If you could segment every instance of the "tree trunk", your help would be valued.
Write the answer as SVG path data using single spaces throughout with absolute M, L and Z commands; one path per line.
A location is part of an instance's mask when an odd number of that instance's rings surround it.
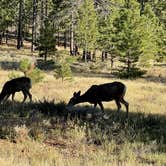
M 0 32 L 0 46 L 2 43 L 2 32 Z
M 72 13 L 72 18 L 71 22 L 70 35 L 70 54 L 73 55 L 74 45 L 74 32 L 73 28 L 74 30 L 73 16 L 73 11 Z
M 105 52 L 103 50 L 102 52 L 102 56 L 101 57 L 103 63 L 105 58 L 104 59 L 105 54 L 104 56 Z
M 104 55 L 105 61 L 108 57 L 108 54 L 109 53 L 105 52 L 105 57 Z
M 41 6 L 40 19 L 40 29 L 44 28 L 43 27 L 44 21 L 44 4 L 43 0 L 41 0 Z
M 128 75 L 129 75 L 131 67 L 131 62 L 128 57 L 127 64 L 127 71 Z
M 33 0 L 33 13 L 32 26 L 32 37 L 31 50 L 33 53 L 34 49 L 34 44 L 36 41 L 36 37 L 35 33 L 36 29 L 36 22 L 37 8 L 37 0 Z
M 48 0 L 45 0 L 45 15 L 47 18 L 48 14 Z
M 75 56 L 79 55 L 78 46 L 75 44 L 74 54 Z
M 73 25 L 71 25 L 70 34 L 70 54 L 73 55 L 74 45 L 74 38 Z
M 64 34 L 64 49 L 66 49 L 67 45 L 67 34 L 65 29 Z
M 5 33 L 6 39 L 6 44 L 8 44 L 8 30 L 6 30 L 6 35 Z
M 111 70 L 113 67 L 114 63 L 114 59 L 112 55 L 111 56 Z
M 84 48 L 83 53 L 83 57 L 82 57 L 85 63 L 86 61 L 87 63 L 87 52 Z
M 46 64 L 47 58 L 47 56 L 48 52 L 46 48 L 44 56 L 44 61 Z
M 92 56 L 92 60 L 96 61 L 96 48 L 93 52 Z
M 17 42 L 17 49 L 19 49 L 23 46 L 22 35 L 23 28 L 22 24 L 23 20 L 22 21 L 23 7 L 23 0 L 20 0 L 19 3 L 19 14 L 18 27 Z
M 58 48 L 60 45 L 60 39 L 59 28 L 58 28 L 57 41 Z
M 140 14 L 141 16 L 144 12 L 144 6 L 145 8 L 144 0 L 140 0 L 140 7 L 141 5 L 140 10 Z

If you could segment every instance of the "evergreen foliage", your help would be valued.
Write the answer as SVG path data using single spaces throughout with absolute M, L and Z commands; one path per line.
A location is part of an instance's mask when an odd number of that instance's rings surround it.
M 108 54 L 111 58 L 112 66 L 114 58 L 115 58 L 121 61 L 127 73 L 138 68 L 137 64 L 139 63 L 144 66 L 149 65 L 149 61 L 153 62 L 157 60 L 161 62 L 165 59 L 166 55 L 166 5 L 165 0 L 146 1 L 138 0 L 123 1 L 123 0 L 102 1 L 96 0 L 76 0 L 78 1 L 70 0 L 50 0 L 44 1 L 16 0 L 12 1 L 8 0 L 0 0 L 0 44 L 4 42 L 3 38 L 6 38 L 6 42 L 12 38 L 17 39 L 17 47 L 22 48 L 24 39 L 31 42 L 31 51 L 35 50 L 33 46 L 37 46 L 36 49 L 39 49 L 39 55 L 43 57 L 46 62 L 48 55 L 54 55 L 56 50 L 56 43 L 59 47 L 63 44 L 65 49 L 70 48 L 71 55 L 79 56 L 81 54 L 80 50 L 83 51 L 83 57 L 85 61 L 96 59 L 95 52 L 96 50 Z M 79 54 L 75 53 L 75 50 L 79 50 Z
M 51 54 L 54 54 L 56 50 L 55 46 L 56 40 L 54 33 L 55 33 L 55 30 L 52 24 L 47 20 L 44 22 L 44 26 L 41 27 L 40 35 L 39 40 L 39 54 L 44 57 L 45 62 L 47 60 L 47 56 Z
M 55 67 L 56 68 L 54 72 L 54 75 L 57 79 L 60 78 L 62 79 L 62 82 L 67 79 L 72 79 L 72 73 L 71 69 L 70 64 L 72 61 L 72 60 L 67 58 L 63 56 L 62 57 L 58 57 L 56 60 Z
M 140 11 L 138 2 L 132 1 L 128 2 L 130 3 L 124 3 L 124 7 L 121 9 L 119 9 L 118 14 L 116 10 L 115 13 L 115 17 L 112 22 L 111 29 L 109 32 L 113 34 L 110 35 L 111 41 L 115 46 L 116 53 L 120 56 L 120 61 L 122 61 L 125 65 L 126 71 L 128 76 L 131 76 L 130 72 L 135 68 L 137 63 L 143 56 L 145 61 L 145 57 L 149 59 L 154 56 L 157 52 L 157 22 L 154 18 L 154 17 L 150 18 L 150 16 L 143 14 L 145 15 L 140 15 Z M 110 16 L 112 20 L 112 15 L 110 15 Z M 149 13 L 151 12 L 146 12 Z
M 76 32 L 77 34 L 77 39 L 79 44 L 83 49 L 85 52 L 86 53 L 95 49 L 95 47 L 98 35 L 97 20 L 97 14 L 94 8 L 94 1 L 92 0 L 85 0 L 83 4 L 80 7 L 78 16 Z M 85 61 L 87 61 L 87 58 L 85 54 Z
M 24 58 L 20 61 L 19 70 L 20 68 L 20 72 L 21 70 L 24 74 L 25 76 L 26 74 L 30 69 L 31 64 L 29 60 L 30 59 Z
M 20 62 L 20 66 L 19 67 L 20 71 L 21 71 L 23 72 L 25 76 L 30 77 L 33 83 L 36 83 L 42 81 L 44 77 L 44 74 L 41 70 L 34 66 L 35 65 L 31 63 L 29 59 L 25 58 L 24 60 L 23 58 Z M 18 74 L 10 73 L 12 74 L 8 76 L 12 77 L 16 77 L 17 75 Z

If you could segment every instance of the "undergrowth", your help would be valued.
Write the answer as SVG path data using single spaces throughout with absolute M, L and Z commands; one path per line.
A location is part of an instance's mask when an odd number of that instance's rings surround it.
M 20 103 L 10 103 L 10 102 L 0 105 L 0 138 L 17 144 L 17 150 L 22 146 L 28 148 L 28 152 L 25 152 L 25 155 L 21 162 L 25 161 L 26 162 L 30 161 L 31 165 L 39 164 L 42 165 L 83 165 L 93 165 L 96 161 L 98 165 L 117 165 L 118 163 L 121 165 L 165 165 L 166 161 L 163 157 L 166 152 L 166 135 L 165 131 L 166 121 L 166 117 L 158 115 L 139 113 L 130 113 L 127 120 L 125 116 L 125 111 L 118 114 L 114 111 L 106 110 L 104 117 L 98 109 L 93 109 L 89 107 L 84 108 L 82 107 L 76 107 L 72 110 L 67 110 L 65 102 L 55 103 L 55 100 L 49 101 L 45 99 L 38 102 L 22 104 Z M 12 165 L 16 165 L 16 161 L 21 159 L 18 158 L 19 152 L 13 153 L 12 148 L 6 150 L 10 155 L 8 156 L 11 160 L 11 155 L 17 159 L 11 161 Z M 38 146 L 45 147 L 47 151 L 43 152 L 41 149 L 37 149 Z M 4 153 L 0 158 L 2 160 L 7 158 Z M 40 160 L 38 159 L 44 155 L 44 159 Z M 0 148 L 1 153 L 5 152 Z M 40 157 L 36 157 L 37 153 Z M 36 154 L 33 157 L 32 154 Z

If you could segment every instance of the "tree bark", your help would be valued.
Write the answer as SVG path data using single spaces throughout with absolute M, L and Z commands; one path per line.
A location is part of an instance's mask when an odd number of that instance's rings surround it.
M 6 38 L 6 44 L 8 44 L 8 28 L 7 28 L 5 36 Z
M 33 13 L 32 26 L 32 37 L 31 50 L 33 53 L 34 49 L 34 44 L 36 41 L 36 37 L 35 32 L 36 34 L 35 30 L 36 32 L 36 23 L 37 9 L 37 0 L 33 0 Z
M 70 54 L 73 55 L 74 45 L 74 29 L 73 16 L 73 11 L 72 13 L 72 14 L 71 18 L 72 16 L 71 20 L 72 18 L 71 22 L 70 33 Z
M 102 55 L 101 56 L 102 62 L 104 62 L 105 58 L 104 59 L 105 53 L 106 52 L 102 51 Z
M 131 67 L 131 62 L 128 56 L 127 63 L 127 71 L 128 75 L 129 75 Z
M 57 41 L 58 48 L 60 45 L 60 39 L 59 28 L 58 28 Z
M 141 16 L 144 12 L 145 3 L 144 0 L 140 0 L 140 7 L 141 5 L 140 10 L 140 14 Z
M 65 29 L 64 34 L 64 49 L 66 49 L 67 45 L 67 34 Z
M 114 64 L 114 59 L 112 55 L 111 56 L 111 70 L 113 68 Z
M 19 3 L 19 14 L 18 27 L 17 42 L 17 49 L 20 49 L 23 45 L 23 41 L 22 37 L 23 31 L 23 25 L 22 27 L 23 20 L 22 16 L 23 12 L 23 0 L 20 0 Z
M 2 32 L 0 32 L 0 46 L 2 43 Z

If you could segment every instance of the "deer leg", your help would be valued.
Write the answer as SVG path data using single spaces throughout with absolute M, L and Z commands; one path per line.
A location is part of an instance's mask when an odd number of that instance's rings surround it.
M 24 103 L 27 97 L 27 94 L 25 90 L 21 91 L 23 92 L 24 98 L 22 102 L 23 103 Z
M 12 101 L 14 101 L 14 99 L 15 93 L 12 93 Z
M 120 111 L 121 107 L 120 101 L 119 100 L 115 100 L 118 110 L 118 113 Z
M 96 108 L 97 104 L 96 102 L 94 105 L 94 108 Z
M 4 98 L 4 102 L 6 102 L 10 95 L 11 94 L 7 94 Z
M 122 98 L 121 97 L 120 102 L 125 105 L 126 109 L 126 113 L 128 116 L 129 104 L 128 102 L 127 102 Z
M 104 112 L 104 108 L 102 102 L 98 102 L 99 105 L 102 111 Z
M 28 91 L 30 90 L 26 90 L 27 95 L 28 94 L 30 101 L 31 103 L 32 101 L 32 96 L 30 92 Z

